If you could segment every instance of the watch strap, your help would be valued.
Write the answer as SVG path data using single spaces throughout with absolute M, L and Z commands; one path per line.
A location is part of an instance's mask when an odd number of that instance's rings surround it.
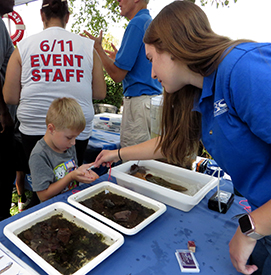
M 258 232 L 253 231 L 249 233 L 244 234 L 247 236 L 252 238 L 256 240 L 262 239 L 264 236 L 260 234 L 256 233 Z

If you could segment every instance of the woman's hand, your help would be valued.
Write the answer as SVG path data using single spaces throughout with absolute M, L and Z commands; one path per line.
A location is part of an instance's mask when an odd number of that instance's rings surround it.
M 100 167 L 100 165 L 110 167 L 110 165 L 114 162 L 118 162 L 120 160 L 118 156 L 118 150 L 103 150 L 97 157 L 94 163 L 92 164 L 96 167 Z
M 249 275 L 256 271 L 259 268 L 255 265 L 247 265 L 247 262 L 255 246 L 257 241 L 247 236 L 245 236 L 241 231 L 239 226 L 235 234 L 231 240 L 229 244 L 230 252 L 230 257 L 233 265 L 236 269 L 237 271 L 247 275 Z

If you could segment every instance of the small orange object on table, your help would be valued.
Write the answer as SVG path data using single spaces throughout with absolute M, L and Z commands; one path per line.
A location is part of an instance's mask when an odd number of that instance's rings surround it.
M 191 252 L 195 253 L 196 247 L 194 241 L 188 241 L 188 248 Z

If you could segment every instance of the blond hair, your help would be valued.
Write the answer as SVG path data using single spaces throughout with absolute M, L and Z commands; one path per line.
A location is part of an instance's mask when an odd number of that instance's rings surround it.
M 46 120 L 46 125 L 50 124 L 50 123 L 54 125 L 57 130 L 62 130 L 69 129 L 82 132 L 84 130 L 86 123 L 85 117 L 84 115 L 81 107 L 75 99 L 63 97 L 64 98 L 58 98 L 53 101 L 50 106 L 47 113 Z
M 198 73 L 205 77 L 215 71 L 222 60 L 231 50 L 234 46 L 250 40 L 239 40 L 233 41 L 227 37 L 214 33 L 206 15 L 200 7 L 188 1 L 175 1 L 163 8 L 150 24 L 144 36 L 144 43 L 149 44 L 154 46 L 157 52 L 167 52 L 175 59 L 179 60 L 188 66 L 191 71 Z M 202 90 L 191 85 L 187 85 L 178 91 L 170 94 L 164 93 L 163 111 L 161 123 L 161 138 L 157 148 L 161 148 L 162 153 L 165 155 L 169 162 L 182 164 L 186 158 L 197 153 L 197 150 L 201 133 L 201 115 L 197 112 L 193 110 L 195 102 L 199 99 Z

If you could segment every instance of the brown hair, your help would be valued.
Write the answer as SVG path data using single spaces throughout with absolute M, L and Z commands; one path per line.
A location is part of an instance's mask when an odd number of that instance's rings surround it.
M 43 0 L 43 2 L 41 10 L 45 15 L 47 20 L 49 20 L 52 18 L 58 18 L 62 20 L 64 23 L 65 17 L 65 16 L 69 14 L 69 12 L 67 0 Z
M 187 65 L 189 69 L 206 77 L 216 70 L 219 64 L 228 52 L 235 46 L 249 40 L 241 40 L 233 41 L 227 37 L 219 35 L 213 32 L 207 17 L 200 7 L 188 1 L 174 1 L 161 10 L 151 23 L 146 31 L 144 38 L 144 43 L 152 45 L 156 48 L 157 52 L 168 52 L 173 58 L 181 61 Z M 172 94 L 164 93 L 163 111 L 161 123 L 161 138 L 156 149 L 161 148 L 162 153 L 165 155 L 169 162 L 180 164 L 188 157 L 196 153 L 201 133 L 201 115 L 197 112 L 193 110 L 194 104 L 199 98 L 202 90 L 191 85 L 187 85 L 178 91 Z
M 58 98 L 53 101 L 50 106 L 47 113 L 46 120 L 46 125 L 48 126 L 49 122 L 53 124 L 57 130 L 62 130 L 69 129 L 82 132 L 84 130 L 86 123 L 85 117 L 84 115 L 81 107 L 75 99 L 63 97 L 64 98 Z

